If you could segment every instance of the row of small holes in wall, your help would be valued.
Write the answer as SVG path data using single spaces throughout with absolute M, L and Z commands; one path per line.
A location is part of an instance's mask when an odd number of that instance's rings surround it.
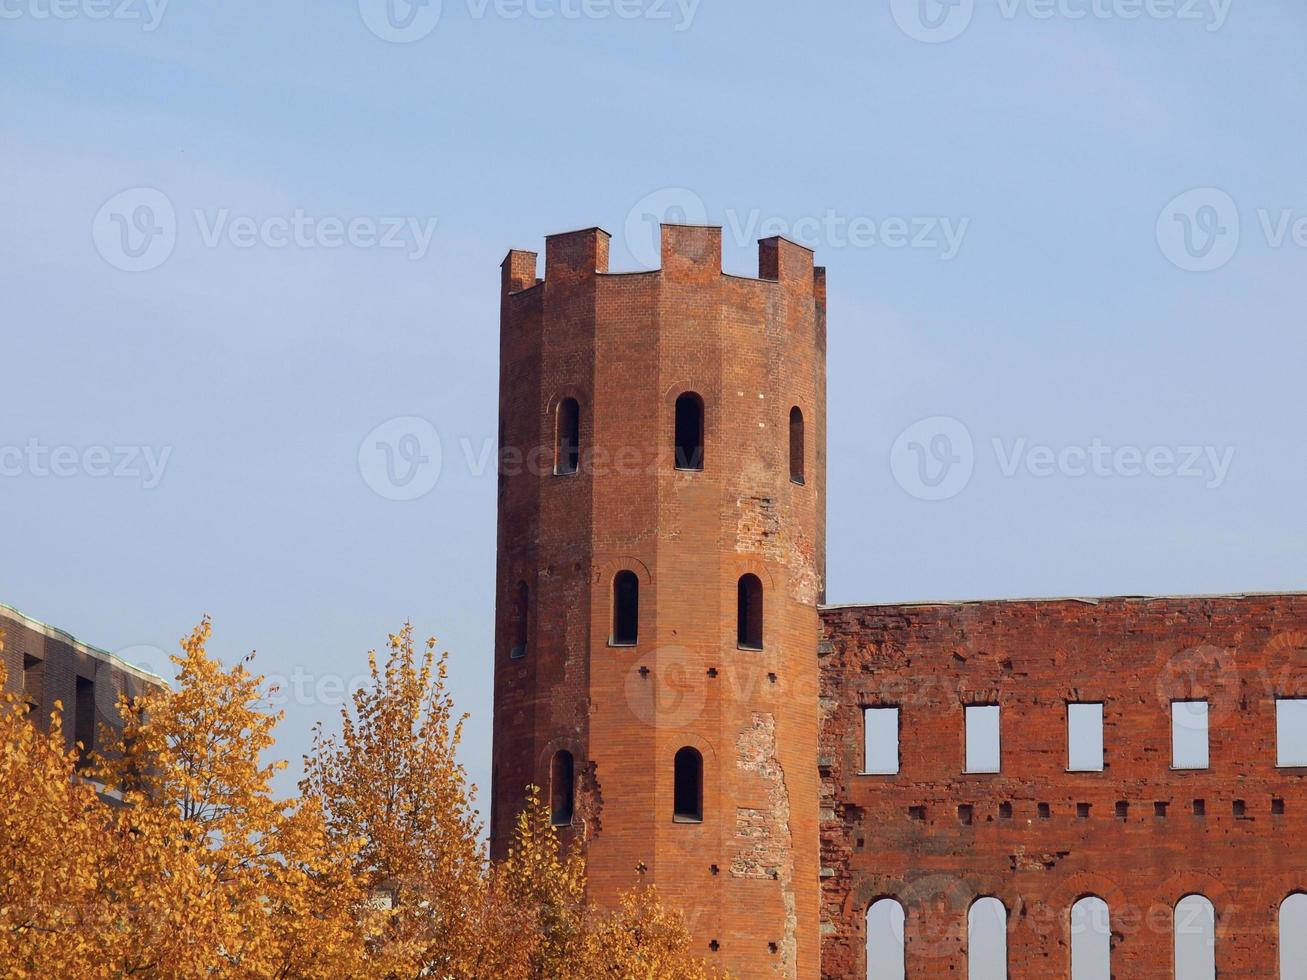
M 684 392 L 676 400 L 673 442 L 675 469 L 683 471 L 703 471 L 705 458 L 704 405 L 701 396 L 693 392 Z M 581 410 L 577 399 L 568 397 L 561 400 L 556 409 L 555 426 L 554 474 L 562 476 L 578 473 L 581 463 Z M 802 410 L 795 405 L 789 412 L 789 478 L 796 485 L 805 485 L 805 425 Z
M 960 804 L 957 808 L 958 820 L 966 826 L 975 822 L 975 807 L 970 804 Z M 1249 814 L 1246 800 L 1232 800 L 1231 807 L 1231 816 L 1241 819 L 1254 819 Z M 1131 805 L 1128 801 L 1117 801 L 1112 811 L 1117 819 L 1126 820 L 1130 817 Z M 1284 799 L 1277 797 L 1270 800 L 1269 814 L 1282 817 L 1287 812 Z M 997 818 L 1004 821 L 1014 819 L 1014 808 L 1012 802 L 999 803 Z M 909 818 L 915 821 L 926 821 L 927 809 L 923 804 L 908 807 Z M 1155 801 L 1153 805 L 1153 815 L 1158 818 L 1164 818 L 1168 816 L 1171 805 L 1169 801 Z M 1207 813 L 1206 801 L 1202 799 L 1193 799 L 1190 812 L 1197 817 L 1205 817 Z M 1093 811 L 1093 805 L 1086 802 L 1076 803 L 1076 816 L 1080 819 L 1089 819 Z M 1038 818 L 1046 820 L 1052 818 L 1052 808 L 1050 803 L 1037 803 L 1036 811 Z M 859 847 L 864 844 L 859 838 Z

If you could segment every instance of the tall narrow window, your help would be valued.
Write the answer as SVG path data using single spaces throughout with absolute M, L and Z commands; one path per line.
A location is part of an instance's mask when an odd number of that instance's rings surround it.
M 1281 905 L 1279 915 L 1280 980 L 1304 980 L 1307 976 L 1307 894 L 1296 893 L 1287 897 Z
M 526 655 L 528 639 L 529 611 L 529 588 L 524 581 L 518 583 L 515 591 L 512 614 L 512 643 L 510 653 L 511 659 L 520 659 Z
M 41 659 L 25 654 L 23 658 L 23 696 L 33 711 L 38 711 L 43 708 L 43 697 L 44 663 Z
M 1106 902 L 1094 896 L 1087 896 L 1076 902 L 1071 909 L 1071 980 L 1111 980 L 1111 932 L 1109 908 Z
M 802 411 L 798 406 L 793 406 L 790 412 L 789 425 L 789 458 L 790 478 L 792 482 L 802 485 L 805 481 L 804 458 L 805 449 L 804 422 Z
M 992 897 L 979 898 L 971 907 L 968 916 L 968 968 L 967 975 L 970 980 L 1004 980 L 1008 975 L 1007 952 L 1007 910 L 999 899 Z
M 867 917 L 867 980 L 905 980 L 904 924 L 905 916 L 903 907 L 897 900 L 886 898 L 877 901 L 871 905 Z
M 1307 698 L 1291 698 L 1276 700 L 1277 730 L 1277 767 L 1307 767 Z
M 1069 703 L 1067 707 L 1068 729 L 1068 771 L 1102 771 L 1104 767 L 1103 734 L 1103 705 L 1099 703 Z
M 740 648 L 754 650 L 763 650 L 763 591 L 760 578 L 750 573 L 741 577 L 738 582 L 737 625 L 737 644 Z
M 1202 895 L 1189 895 L 1182 899 L 1175 908 L 1174 924 L 1175 980 L 1212 980 L 1216 977 L 1215 956 L 1215 912 L 1212 903 Z
M 682 748 L 676 753 L 674 761 L 674 821 L 679 822 L 701 822 L 703 818 L 703 763 L 701 754 L 695 749 L 687 746 Z
M 1172 768 L 1177 769 L 1207 769 L 1209 764 L 1208 702 L 1204 700 L 1172 702 Z
M 554 754 L 551 767 L 551 821 L 554 826 L 567 826 L 573 822 L 574 810 L 575 786 L 574 760 L 571 753 L 563 749 Z
M 899 772 L 899 707 L 869 707 L 864 709 L 864 760 L 863 773 L 868 774 L 894 774 Z
M 75 687 L 74 739 L 83 746 L 82 758 L 85 759 L 87 754 L 95 748 L 95 684 L 93 680 L 77 676 Z
M 686 470 L 702 470 L 704 455 L 704 418 L 703 401 L 697 393 L 687 392 L 678 397 L 675 404 L 675 464 L 677 469 Z
M 615 576 L 613 584 L 613 603 L 612 646 L 631 646 L 637 644 L 639 615 L 639 580 L 637 575 L 629 570 L 622 570 Z
M 562 400 L 558 405 L 556 414 L 555 475 L 576 474 L 579 465 L 580 449 L 580 407 L 576 399 L 568 397 Z
M 972 705 L 965 708 L 965 771 L 969 773 L 998 773 L 1001 768 L 1000 710 L 999 705 Z

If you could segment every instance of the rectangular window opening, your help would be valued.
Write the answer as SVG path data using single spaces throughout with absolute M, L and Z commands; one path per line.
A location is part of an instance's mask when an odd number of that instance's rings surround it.
M 864 753 L 863 774 L 897 774 L 900 770 L 900 709 L 896 707 L 866 707 L 864 711 Z
M 1104 771 L 1103 703 L 1068 703 L 1067 708 L 1068 732 L 1068 770 L 1088 772 Z
M 999 773 L 1001 768 L 1000 706 L 996 705 L 969 705 L 965 707 L 966 751 L 966 773 Z
M 95 747 L 95 730 L 96 726 L 95 709 L 95 681 L 80 676 L 76 678 L 74 717 L 74 739 L 82 745 L 81 759 L 85 760 L 87 756 Z
M 1207 700 L 1189 700 L 1172 702 L 1172 768 L 1177 770 L 1194 769 L 1207 769 L 1209 765 L 1208 708 Z
M 1307 698 L 1281 698 L 1276 700 L 1277 744 L 1277 767 L 1307 767 Z

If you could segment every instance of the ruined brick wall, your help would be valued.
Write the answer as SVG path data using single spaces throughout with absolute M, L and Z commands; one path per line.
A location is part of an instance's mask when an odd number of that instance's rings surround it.
M 626 274 L 608 273 L 608 236 L 596 228 L 547 238 L 543 280 L 537 278 L 535 253 L 512 251 L 503 265 L 500 400 L 501 427 L 491 851 L 502 856 L 526 783 L 549 789 L 554 753 L 571 752 L 579 776 L 573 817 L 563 837 L 585 841 L 591 894 L 602 904 L 643 880 L 688 916 L 698 951 L 742 977 L 818 975 L 817 605 L 824 589 L 825 286 L 809 250 L 777 238 L 760 242 L 759 279 L 722 274 L 720 228 L 664 226 L 661 270 Z M 677 470 L 674 455 L 675 402 L 686 391 L 703 398 L 705 459 L 702 471 Z M 674 821 L 674 755 L 685 746 L 703 755 L 703 821 Z M 639 636 L 635 646 L 610 646 L 613 576 L 627 569 L 640 581 Z M 763 581 L 764 644 L 761 652 L 736 646 L 737 582 L 747 572 Z M 581 462 L 575 474 L 553 474 L 558 405 L 568 397 L 579 402 Z M 797 405 L 805 418 L 804 483 L 789 479 L 789 416 Z M 512 654 L 519 631 L 515 600 L 524 584 L 529 595 L 525 649 Z
M 98 740 L 100 725 L 115 727 L 122 725 L 117 706 L 120 695 L 137 696 L 161 680 L 115 658 L 110 654 L 80 642 L 68 634 L 32 619 L 6 606 L 0 606 L 0 629 L 4 635 L 5 691 L 24 695 L 31 706 L 32 719 L 44 727 L 57 701 L 63 706 L 63 732 L 69 748 L 73 746 L 77 734 L 78 680 L 82 680 L 84 697 L 93 708 L 83 713 L 91 738 Z
M 908 976 L 965 976 L 967 909 L 978 896 L 996 896 L 1009 910 L 1009 974 L 1016 978 L 1069 977 L 1069 909 L 1082 896 L 1097 895 L 1111 907 L 1113 975 L 1124 979 L 1173 976 L 1172 910 L 1181 897 L 1199 892 L 1216 906 L 1218 976 L 1267 978 L 1277 976 L 1277 911 L 1284 897 L 1307 886 L 1307 770 L 1276 768 L 1276 697 L 1307 697 L 1307 595 L 1216 598 L 1024 601 L 827 608 L 822 611 L 821 704 L 823 976 L 864 978 L 865 912 L 878 897 L 894 897 L 905 907 Z M 1191 698 L 1209 701 L 1210 768 L 1198 771 L 1171 770 L 1170 704 Z M 970 703 L 1002 706 L 1002 772 L 964 775 L 963 707 Z M 1068 773 L 1066 704 L 1103 702 L 1105 770 Z M 863 707 L 899 706 L 901 765 L 898 775 L 863 775 Z

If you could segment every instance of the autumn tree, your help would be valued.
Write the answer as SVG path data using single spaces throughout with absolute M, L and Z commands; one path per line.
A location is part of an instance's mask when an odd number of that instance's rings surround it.
M 477 919 L 484 900 L 485 855 L 473 803 L 475 791 L 457 757 L 465 716 L 457 714 L 446 684 L 449 654 L 438 653 L 433 639 L 419 653 L 411 624 L 390 637 L 384 666 L 374 651 L 369 653 L 369 684 L 353 693 L 352 702 L 341 710 L 341 732 L 328 735 L 319 725 L 301 784 L 302 795 L 320 804 L 330 838 L 341 846 L 359 842 L 353 868 L 360 882 L 391 909 L 383 940 L 373 946 L 374 970 L 401 976 L 460 976 L 464 965 L 476 956 L 481 931 Z

